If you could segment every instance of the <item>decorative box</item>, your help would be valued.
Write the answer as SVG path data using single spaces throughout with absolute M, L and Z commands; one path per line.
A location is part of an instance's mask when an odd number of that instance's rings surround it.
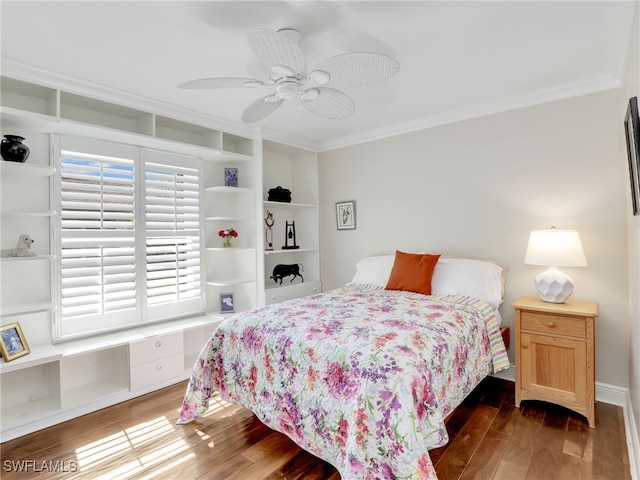
M 277 188 L 273 188 L 268 191 L 268 201 L 280 202 L 291 203 L 291 191 L 280 186 L 275 187 Z

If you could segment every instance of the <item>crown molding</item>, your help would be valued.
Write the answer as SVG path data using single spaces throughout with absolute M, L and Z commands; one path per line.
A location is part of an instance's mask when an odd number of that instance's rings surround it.
M 260 134 L 265 139 L 316 152 L 328 151 L 449 124 L 532 106 L 615 89 L 621 87 L 621 80 L 610 75 L 604 75 L 519 95 L 507 97 L 467 107 L 438 113 L 413 120 L 355 134 L 322 141 L 317 141 L 304 137 L 285 135 L 278 131 L 257 126 L 249 126 L 225 120 L 217 117 L 163 102 L 69 77 L 27 65 L 1 57 L 2 75 L 101 100 L 147 111 L 234 134 L 255 138 Z
M 403 134 L 485 116 L 537 105 L 605 91 L 622 87 L 620 79 L 608 75 L 591 78 L 580 82 L 570 83 L 547 89 L 543 89 L 525 94 L 501 98 L 494 101 L 439 113 L 358 134 L 336 138 L 328 141 L 321 142 L 319 146 L 319 152 L 332 150 Z
M 310 151 L 318 153 L 321 150 L 322 144 L 308 138 L 303 138 L 296 136 L 284 135 L 280 132 L 266 128 L 261 128 L 262 137 L 263 139 Z

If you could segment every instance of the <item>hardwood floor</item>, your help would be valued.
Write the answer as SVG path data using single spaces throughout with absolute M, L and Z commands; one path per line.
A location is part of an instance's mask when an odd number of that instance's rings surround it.
M 153 479 L 184 480 L 319 479 L 337 480 L 341 477 L 332 466 L 303 451 L 286 437 L 267 428 L 248 411 L 240 407 L 218 400 L 204 417 L 186 426 L 175 425 L 186 382 L 152 393 L 2 444 L 0 477 L 4 480 L 23 479 Z M 563 408 L 541 402 L 525 402 L 521 409 L 515 408 L 513 383 L 489 377 L 469 397 L 447 421 L 450 444 L 430 452 L 440 480 L 461 479 L 542 479 L 630 479 L 629 466 L 621 407 L 600 403 L 596 404 L 596 429 L 589 428 L 584 418 Z

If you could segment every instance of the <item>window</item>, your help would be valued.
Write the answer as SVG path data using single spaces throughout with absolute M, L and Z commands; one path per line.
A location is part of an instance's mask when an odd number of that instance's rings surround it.
M 55 286 L 60 303 L 56 316 L 55 334 L 58 339 L 90 334 L 201 312 L 203 299 L 200 257 L 201 235 L 201 218 L 199 205 L 201 168 L 199 159 L 150 149 L 75 137 L 55 136 L 54 145 L 56 168 L 56 203 L 60 209 L 56 235 L 57 262 Z

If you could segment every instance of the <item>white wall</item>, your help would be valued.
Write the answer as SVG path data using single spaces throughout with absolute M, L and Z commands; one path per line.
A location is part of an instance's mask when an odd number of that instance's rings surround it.
M 509 265 L 505 302 L 501 309 L 505 324 L 513 325 L 513 312 L 509 305 L 520 295 L 535 295 L 534 277 L 542 268 L 522 264 L 530 230 L 555 226 L 562 229 L 576 229 L 580 232 L 589 266 L 585 268 L 566 268 L 575 281 L 574 299 L 599 301 L 600 309 L 596 330 L 597 381 L 627 387 L 629 378 L 629 332 L 627 252 L 628 187 L 627 164 L 622 123 L 627 100 L 619 90 L 550 103 L 429 129 L 319 154 L 321 217 L 322 280 L 324 290 L 343 285 L 353 277 L 356 262 L 363 256 L 400 250 L 417 252 L 423 250 L 496 259 Z M 352 199 L 357 202 L 357 230 L 336 231 L 334 203 Z
M 630 347 L 630 366 L 629 385 L 636 435 L 640 432 L 640 216 L 631 216 L 631 197 L 627 194 L 628 249 L 629 255 L 629 309 L 631 334 L 629 343 Z M 640 97 L 640 8 L 636 7 L 634 29 L 632 33 L 631 47 L 628 56 L 624 86 L 624 91 L 627 98 L 634 96 Z M 640 445 L 636 444 L 635 456 L 640 455 Z M 636 458 L 636 469 L 640 469 L 640 458 Z M 629 188 L 628 182 L 625 187 Z

